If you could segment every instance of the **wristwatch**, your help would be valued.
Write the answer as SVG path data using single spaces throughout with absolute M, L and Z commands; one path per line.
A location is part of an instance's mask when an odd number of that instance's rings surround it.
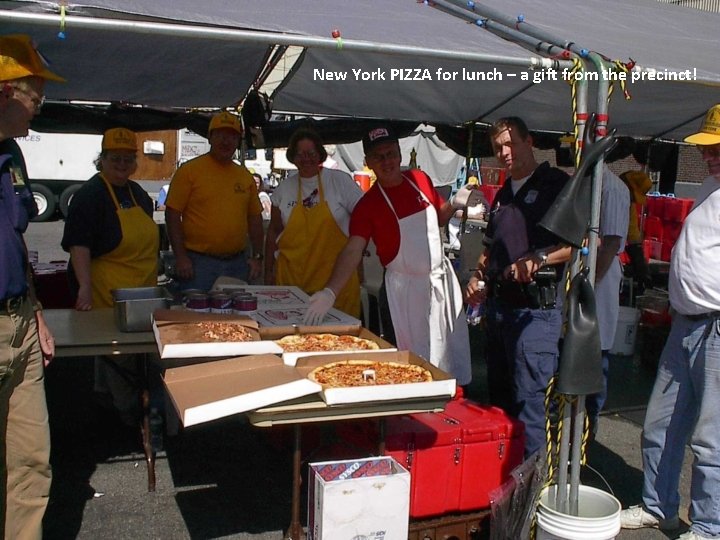
M 548 260 L 548 253 L 544 250 L 539 250 L 535 252 L 535 254 L 540 260 L 539 267 L 543 267 L 547 264 Z

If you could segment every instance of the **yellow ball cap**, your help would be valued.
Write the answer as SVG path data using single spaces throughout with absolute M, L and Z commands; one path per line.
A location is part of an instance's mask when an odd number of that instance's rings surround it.
M 0 36 L 0 81 L 10 81 L 27 77 L 34 76 L 53 81 L 64 82 L 66 80 L 48 69 L 48 63 L 36 49 L 29 36 L 18 34 Z
M 232 114 L 226 111 L 224 111 L 212 117 L 209 127 L 208 133 L 212 132 L 214 129 L 225 128 L 232 129 L 242 136 L 243 130 L 238 116 Z
M 720 143 L 720 103 L 710 108 L 707 113 L 699 132 L 689 136 L 683 140 L 687 143 L 706 146 L 707 145 L 714 145 Z
M 137 151 L 137 139 L 135 133 L 125 128 L 113 128 L 106 131 L 103 136 L 102 145 L 102 150 L 128 150 Z

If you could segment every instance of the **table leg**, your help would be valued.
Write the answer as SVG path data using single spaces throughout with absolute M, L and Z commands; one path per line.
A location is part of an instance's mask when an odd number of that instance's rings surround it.
M 381 456 L 385 455 L 386 445 L 386 420 L 383 416 L 378 419 L 378 455 Z
M 149 384 L 148 361 L 147 355 L 141 354 L 141 359 L 142 365 L 140 370 L 142 379 L 141 400 L 143 414 L 142 425 L 143 448 L 147 464 L 148 480 L 148 492 L 155 492 L 156 488 L 155 465 L 155 453 L 152 445 L 149 420 L 150 398 Z
M 301 478 L 301 424 L 295 424 L 293 427 L 294 436 L 293 445 L 293 472 L 292 491 L 291 514 L 291 522 L 289 528 L 284 537 L 284 540 L 303 540 L 305 536 L 300 520 Z

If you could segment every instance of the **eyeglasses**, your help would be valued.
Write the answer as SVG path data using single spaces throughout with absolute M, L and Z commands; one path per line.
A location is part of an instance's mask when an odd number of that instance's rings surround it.
M 316 159 L 319 157 L 319 153 L 314 151 L 309 151 L 311 152 L 300 152 L 296 153 L 296 159 Z
M 30 99 L 36 113 L 39 112 L 45 101 L 45 96 L 32 93 L 28 90 L 23 87 L 19 86 L 14 86 L 14 90 L 23 94 Z
M 396 150 L 392 150 L 381 154 L 379 153 L 372 153 L 366 156 L 373 160 L 380 161 L 397 159 L 401 154 Z
M 111 163 L 116 164 L 134 164 L 137 160 L 136 156 L 132 155 L 125 156 L 119 155 L 112 155 L 106 157 Z

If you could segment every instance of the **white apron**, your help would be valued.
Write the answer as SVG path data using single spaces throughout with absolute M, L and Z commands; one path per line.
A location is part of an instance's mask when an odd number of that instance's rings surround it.
M 459 385 L 469 384 L 471 377 L 471 367 L 468 329 L 464 316 L 460 286 L 449 261 L 443 252 L 436 210 L 417 186 L 408 180 L 413 187 L 428 204 L 427 210 L 399 219 L 390 200 L 380 185 L 380 191 L 397 219 L 400 232 L 400 246 L 396 257 L 387 266 L 385 279 L 389 306 L 399 349 L 412 351 L 453 376 Z

